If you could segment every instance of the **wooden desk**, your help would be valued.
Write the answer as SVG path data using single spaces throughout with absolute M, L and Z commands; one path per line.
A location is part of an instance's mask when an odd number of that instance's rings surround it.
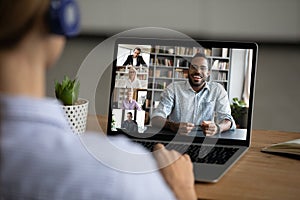
M 300 138 L 300 133 L 294 133 L 275 131 L 253 130 L 251 147 L 247 153 L 230 169 L 218 183 L 196 183 L 195 186 L 199 199 L 283 199 L 300 199 L 300 161 L 298 160 L 260 152 L 260 149 L 271 144 L 290 140 Z M 99 120 L 102 128 L 106 131 L 106 118 L 102 116 L 95 118 L 89 116 L 88 123 L 88 130 L 99 130 L 97 120 Z
M 300 133 L 295 133 L 272 131 L 254 130 L 252 136 L 252 141 L 251 146 L 247 153 L 230 169 L 218 183 L 212 184 L 196 183 L 195 187 L 199 198 L 210 199 L 289 199 L 300 199 L 300 161 L 298 160 L 260 152 L 260 149 L 271 144 L 290 140 L 300 138 Z

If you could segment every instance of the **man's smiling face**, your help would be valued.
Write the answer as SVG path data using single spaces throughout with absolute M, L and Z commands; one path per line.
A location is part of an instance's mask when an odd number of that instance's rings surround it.
M 194 89 L 197 88 L 202 88 L 203 84 L 204 85 L 208 78 L 210 74 L 208 67 L 208 63 L 206 58 L 202 57 L 195 57 L 191 62 L 191 64 L 189 68 L 189 81 L 191 85 Z

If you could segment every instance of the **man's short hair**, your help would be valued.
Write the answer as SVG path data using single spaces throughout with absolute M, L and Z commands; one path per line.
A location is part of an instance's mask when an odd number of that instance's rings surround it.
M 141 49 L 138 47 L 136 47 L 133 51 L 138 50 L 141 54 Z
M 201 57 L 207 60 L 208 65 L 208 69 L 211 70 L 211 65 L 209 60 L 204 53 L 197 53 L 192 57 L 191 61 L 196 58 L 199 57 Z
M 132 112 L 127 112 L 127 114 L 129 114 L 132 119 Z
M 207 59 L 206 55 L 203 53 L 197 53 L 193 56 L 192 60 L 193 59 L 197 57 L 202 57 L 206 59 Z

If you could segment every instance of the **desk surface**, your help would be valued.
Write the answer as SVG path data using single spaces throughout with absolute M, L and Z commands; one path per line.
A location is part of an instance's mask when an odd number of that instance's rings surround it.
M 299 187 L 300 183 L 300 161 L 293 159 L 275 155 L 260 152 L 261 148 L 276 143 L 290 140 L 300 138 L 300 133 L 294 133 L 275 131 L 254 130 L 252 136 L 250 149 L 221 179 L 218 183 L 196 183 L 195 186 L 197 194 L 200 199 L 299 199 L 300 195 L 300 191 Z M 98 117 L 97 119 L 93 117 L 89 117 L 87 130 L 100 130 L 97 121 L 98 119 L 101 127 L 106 130 L 106 117 Z

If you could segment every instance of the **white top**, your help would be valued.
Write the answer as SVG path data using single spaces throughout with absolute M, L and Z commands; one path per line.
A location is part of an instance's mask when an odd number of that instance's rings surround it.
M 136 66 L 137 64 L 137 58 L 134 58 L 133 56 L 133 66 Z
M 132 81 L 129 79 L 126 80 L 126 85 L 125 83 L 126 87 L 127 88 L 142 88 L 142 85 L 139 79 L 137 78 L 135 78 L 134 81 L 130 82 Z

